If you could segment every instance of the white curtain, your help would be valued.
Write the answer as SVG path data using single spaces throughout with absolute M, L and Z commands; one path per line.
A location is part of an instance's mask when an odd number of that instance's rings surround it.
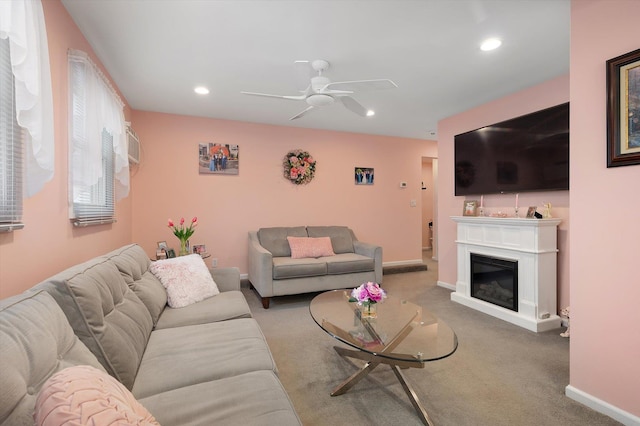
M 70 94 L 77 99 L 82 99 L 81 111 L 73 111 L 74 118 L 78 115 L 83 117 L 84 125 L 73 125 L 72 130 L 75 134 L 70 135 L 76 148 L 71 153 L 73 184 L 85 187 L 90 187 L 98 182 L 98 179 L 104 176 L 102 168 L 102 132 L 104 128 L 113 138 L 115 189 L 116 199 L 118 200 L 127 196 L 129 192 L 129 168 L 123 104 L 119 97 L 107 79 L 85 52 L 74 50 L 69 50 L 68 55 L 73 79 L 85 79 L 84 84 L 78 85 L 71 85 L 73 90 L 78 90 L 82 92 Z
M 44 184 L 52 178 L 54 173 L 54 137 L 52 92 L 48 48 L 43 10 L 40 0 L 0 0 L 0 38 L 9 38 L 12 70 L 15 78 L 15 90 L 17 121 L 19 125 L 27 130 L 25 140 L 25 194 L 30 197 L 41 190 Z

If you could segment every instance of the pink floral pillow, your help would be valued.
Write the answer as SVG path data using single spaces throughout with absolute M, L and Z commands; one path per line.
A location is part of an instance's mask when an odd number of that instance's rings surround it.
M 127 388 L 107 373 L 87 365 L 80 365 L 61 370 L 46 381 L 37 397 L 34 414 L 34 418 L 36 426 L 87 425 L 95 425 L 106 426 L 113 425 L 160 426 L 155 418 L 135 398 Z
M 289 243 L 291 251 L 291 257 L 295 259 L 298 258 L 316 258 L 324 256 L 331 256 L 335 255 L 332 246 L 330 237 L 320 237 L 316 238 L 300 237 L 293 237 L 289 236 L 287 239 Z

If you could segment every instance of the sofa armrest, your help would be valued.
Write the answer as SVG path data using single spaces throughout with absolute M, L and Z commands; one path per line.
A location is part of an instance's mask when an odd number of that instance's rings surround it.
M 377 283 L 381 284 L 383 279 L 382 258 L 382 247 L 372 244 L 354 240 L 353 244 L 355 253 L 358 254 L 369 257 L 374 259 L 375 269 L 375 279 Z
M 249 231 L 248 254 L 248 279 L 263 299 L 274 295 L 273 288 L 273 258 L 272 253 L 265 249 L 260 243 L 256 231 Z
M 240 284 L 240 276 L 239 269 L 235 267 L 227 267 L 225 268 L 211 268 L 210 272 L 218 288 L 221 292 L 228 291 L 237 290 L 239 291 L 241 287 Z

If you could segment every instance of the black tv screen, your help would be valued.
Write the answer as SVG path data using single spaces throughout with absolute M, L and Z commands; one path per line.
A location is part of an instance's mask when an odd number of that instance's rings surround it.
M 569 102 L 549 108 L 454 136 L 455 171 L 455 196 L 538 191 L 569 190 Z

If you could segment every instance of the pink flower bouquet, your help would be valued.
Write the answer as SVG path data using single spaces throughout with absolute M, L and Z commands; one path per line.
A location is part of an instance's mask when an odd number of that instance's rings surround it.
M 359 305 L 368 304 L 374 304 L 382 301 L 387 296 L 385 291 L 378 284 L 374 282 L 368 282 L 362 284 L 358 287 L 352 290 L 351 295 L 350 302 L 358 302 Z

